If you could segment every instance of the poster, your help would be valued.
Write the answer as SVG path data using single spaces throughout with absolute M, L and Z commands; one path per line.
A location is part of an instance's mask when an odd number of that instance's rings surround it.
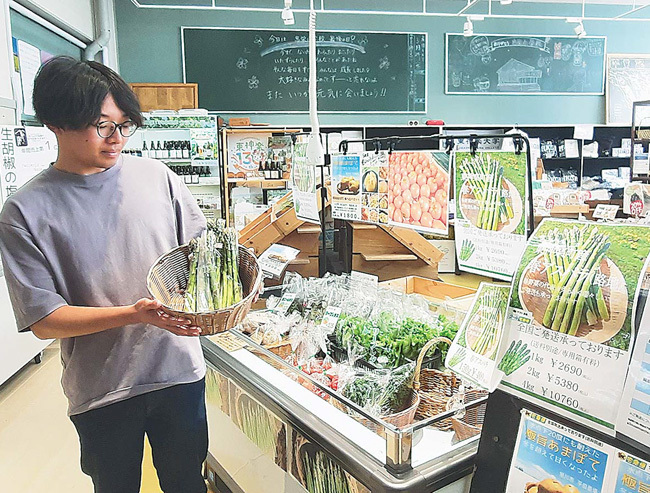
M 17 45 L 20 68 L 20 77 L 22 89 L 23 111 L 24 115 L 35 115 L 32 100 L 32 96 L 34 85 L 34 80 L 41 64 L 41 57 L 40 50 L 36 47 L 27 43 L 22 40 L 17 40 Z
M 0 126 L 0 142 L 2 149 L 2 166 L 0 178 L 1 195 L 3 203 L 22 186 L 57 159 L 58 148 L 55 134 L 45 127 L 32 127 Z
M 356 221 L 361 220 L 361 156 L 356 154 L 349 155 L 337 154 L 332 156 L 331 164 L 332 182 L 332 217 L 336 219 Z
M 487 276 L 506 281 L 510 281 L 515 271 L 519 258 L 525 247 L 527 226 L 526 215 L 527 194 L 526 179 L 526 155 L 512 152 L 478 152 L 473 155 L 467 152 L 456 152 L 455 157 L 455 187 L 456 209 L 455 235 L 458 263 L 461 270 Z
M 280 244 L 273 244 L 262 253 L 258 258 L 258 262 L 264 274 L 273 278 L 280 278 L 290 262 L 296 258 L 299 254 L 301 250 Z
M 638 217 L 646 216 L 648 211 L 650 210 L 650 185 L 644 184 L 640 182 L 634 182 L 626 184 L 623 197 L 623 212 L 630 215 Z
M 500 363 L 505 368 L 504 389 L 600 431 L 612 434 L 629 360 L 639 284 L 650 248 L 647 240 L 650 230 L 647 226 L 558 220 L 546 218 L 538 227 L 528 243 L 515 274 Z
M 380 152 L 369 151 L 362 154 L 361 164 L 362 188 L 362 198 L 361 221 L 379 224 L 388 224 L 388 214 L 389 198 L 388 194 L 389 186 L 388 175 L 389 171 L 388 164 L 389 156 L 387 151 L 378 151 Z
M 501 379 L 502 374 L 497 371 L 497 356 L 503 334 L 511 287 L 510 285 L 481 283 L 475 297 L 472 305 L 461 325 L 459 330 L 447 355 L 445 366 L 453 370 L 466 379 L 483 388 L 493 391 L 497 386 Z
M 643 314 L 626 380 L 616 422 L 616 431 L 648 447 L 650 443 L 650 310 L 646 309 Z
M 553 421 L 524 409 L 522 415 L 514 453 L 508 477 L 506 493 L 526 493 L 541 492 L 566 493 L 609 493 L 613 490 L 607 488 L 609 478 L 609 465 L 613 460 L 616 453 L 614 448 L 606 444 Z
M 306 136 L 300 136 L 293 149 L 292 168 L 291 173 L 294 205 L 298 219 L 308 222 L 320 224 L 318 201 L 316 173 L 316 167 L 312 164 L 308 162 L 306 151 L 307 151 L 307 141 Z
M 388 158 L 389 165 L 388 174 L 388 206 L 387 211 L 390 224 L 398 226 L 411 228 L 421 232 L 448 236 L 448 219 L 449 177 L 450 164 L 449 155 L 440 151 L 418 151 L 416 152 L 392 152 Z
M 616 493 L 650 493 L 650 466 L 647 461 L 634 456 L 623 451 L 618 451 L 615 458 L 616 465 L 615 484 L 610 487 L 609 491 Z
M 239 133 L 228 135 L 228 172 L 233 174 L 244 173 L 244 178 L 248 172 L 257 172 L 261 164 L 266 162 L 268 149 L 268 139 L 272 134 L 258 133 Z

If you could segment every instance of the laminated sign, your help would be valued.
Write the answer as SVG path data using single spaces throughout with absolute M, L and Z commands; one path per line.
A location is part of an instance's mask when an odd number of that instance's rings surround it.
M 310 223 L 320 224 L 320 220 L 317 197 L 317 191 L 316 168 L 313 164 L 308 162 L 307 153 L 307 139 L 300 136 L 293 148 L 292 168 L 291 173 L 294 204 L 297 218 Z
M 522 153 L 493 151 L 476 153 L 462 152 L 455 152 L 455 196 L 456 202 L 455 237 L 459 269 L 510 282 L 526 243 L 527 218 L 525 206 L 528 202 L 526 180 L 526 155 Z
M 514 277 L 510 307 L 506 318 L 505 337 L 499 357 L 499 367 L 504 372 L 503 389 L 605 433 L 613 434 L 634 337 L 637 296 L 650 247 L 647 239 L 650 232 L 647 226 L 545 219 L 528 242 Z

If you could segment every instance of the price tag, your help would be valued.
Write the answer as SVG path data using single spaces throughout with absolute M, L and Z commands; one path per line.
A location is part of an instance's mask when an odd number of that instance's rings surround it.
M 286 315 L 289 308 L 295 299 L 298 293 L 287 293 L 283 295 L 280 301 L 276 307 L 271 310 L 274 313 L 281 315 Z
M 378 281 L 378 276 L 357 271 L 351 271 L 351 279 L 360 281 L 365 283 L 369 283 L 377 287 Z
M 617 213 L 620 207 L 617 205 L 602 204 L 598 204 L 593 214 L 593 218 L 603 219 L 607 220 L 611 220 L 615 219 Z
M 333 331 L 340 317 L 341 313 L 341 308 L 339 307 L 329 306 L 326 311 L 321 323 L 322 328 L 329 332 Z

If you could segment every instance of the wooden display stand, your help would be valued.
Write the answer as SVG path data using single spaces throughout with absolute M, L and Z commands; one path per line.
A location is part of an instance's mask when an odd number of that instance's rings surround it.
M 131 83 L 130 86 L 137 96 L 141 106 L 142 111 L 146 112 L 156 110 L 176 110 L 190 108 L 198 108 L 198 84 L 194 83 Z
M 406 228 L 360 223 L 350 223 L 352 230 L 352 269 L 358 271 L 376 275 L 383 281 L 402 277 L 406 274 L 432 279 L 438 279 L 438 262 L 443 258 L 443 253 L 415 231 Z
M 301 254 L 288 265 L 287 271 L 296 272 L 304 277 L 319 277 L 319 244 L 320 226 L 307 223 L 297 218 L 294 207 L 282 207 L 290 203 L 293 192 L 289 192 L 273 206 L 259 216 L 240 231 L 240 243 L 246 247 L 254 249 L 254 253 L 258 256 L 272 245 L 277 243 L 299 249 Z

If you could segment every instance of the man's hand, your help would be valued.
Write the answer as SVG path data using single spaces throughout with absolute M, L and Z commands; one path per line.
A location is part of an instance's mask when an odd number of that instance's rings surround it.
M 161 307 L 161 303 L 152 299 L 144 298 L 137 301 L 134 306 L 137 313 L 136 315 L 139 322 L 156 326 L 180 336 L 197 336 L 201 335 L 201 331 L 199 327 L 191 326 L 191 321 L 188 319 L 174 317 L 162 311 Z

